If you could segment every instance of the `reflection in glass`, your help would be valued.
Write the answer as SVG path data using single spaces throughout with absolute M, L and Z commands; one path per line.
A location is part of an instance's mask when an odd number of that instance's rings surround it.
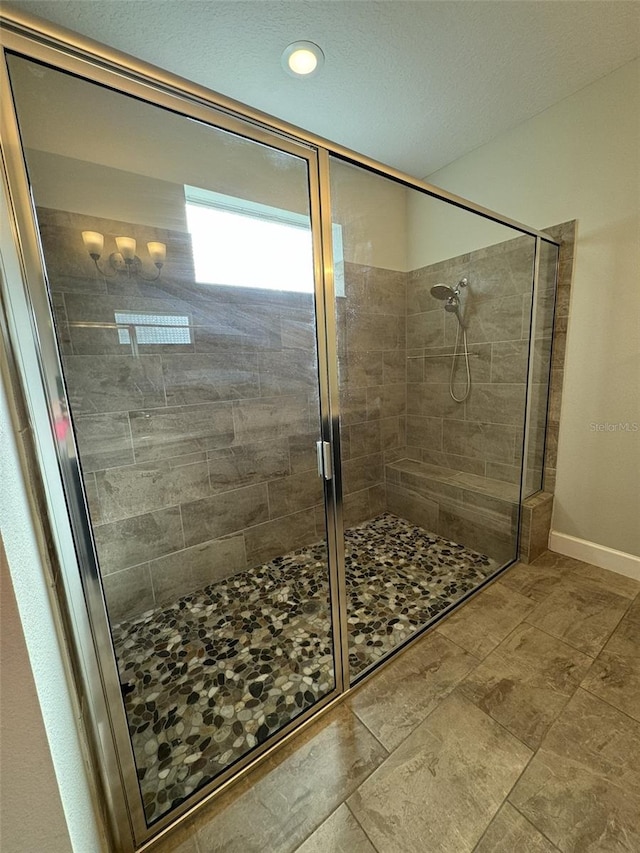
M 315 317 L 306 160 L 197 123 L 64 74 L 13 57 L 11 71 L 44 253 L 56 330 L 129 727 L 146 818 L 151 823 L 266 740 L 334 688 L 323 484 L 316 471 L 315 442 L 320 438 Z M 204 284 L 194 273 L 192 237 L 187 226 L 185 187 L 242 201 L 255 211 L 278 210 L 304 243 L 293 278 L 286 243 L 273 243 L 267 259 L 253 231 L 246 229 L 232 249 L 238 261 L 253 258 L 255 275 L 235 280 L 215 276 Z M 152 281 L 132 268 L 137 247 L 148 246 L 163 275 Z M 221 239 L 212 223 L 206 235 L 213 261 Z M 297 278 L 299 286 L 277 285 Z

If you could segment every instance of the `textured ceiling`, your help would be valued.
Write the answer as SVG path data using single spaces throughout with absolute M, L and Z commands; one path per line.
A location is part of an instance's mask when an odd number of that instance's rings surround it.
M 640 55 L 640 3 L 623 0 L 482 0 L 385 0 L 162 0 L 17 0 L 5 4 L 67 27 L 420 177 L 428 174 Z M 314 40 L 325 51 L 326 61 L 321 74 L 309 80 L 292 79 L 281 70 L 280 57 L 285 45 L 298 40 Z

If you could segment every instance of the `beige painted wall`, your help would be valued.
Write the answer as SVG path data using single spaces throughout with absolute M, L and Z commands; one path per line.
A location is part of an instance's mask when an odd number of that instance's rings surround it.
M 3 545 L 0 538 L 0 812 L 0 841 L 3 853 L 31 853 L 37 850 L 46 850 L 52 853 L 68 853 L 72 850 L 34 681 Z
M 517 238 L 522 232 L 487 219 L 476 213 L 458 208 L 441 200 L 408 189 L 407 194 L 407 247 L 408 269 L 417 269 Z M 470 286 L 474 284 L 470 276 Z
M 556 498 L 553 529 L 640 557 L 640 432 L 596 431 L 592 424 L 640 423 L 640 147 L 640 60 L 636 60 L 428 177 L 429 182 L 539 228 L 576 218 L 578 227 L 559 446 Z

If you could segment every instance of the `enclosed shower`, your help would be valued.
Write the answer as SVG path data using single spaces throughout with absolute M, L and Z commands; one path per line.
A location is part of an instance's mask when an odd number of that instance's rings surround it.
M 542 485 L 557 246 L 548 236 L 439 192 L 432 187 L 234 107 L 129 72 L 64 53 L 9 33 L 8 72 L 15 111 L 10 176 L 14 194 L 34 203 L 15 219 L 27 277 L 25 301 L 35 326 L 18 330 L 38 349 L 47 407 L 39 416 L 55 451 L 67 506 L 50 510 L 66 518 L 76 554 L 66 554 L 63 575 L 70 614 L 82 612 L 88 628 L 68 619 L 78 654 L 96 662 L 84 674 L 89 711 L 104 755 L 102 780 L 123 848 L 141 843 L 232 778 L 518 558 L 521 506 Z

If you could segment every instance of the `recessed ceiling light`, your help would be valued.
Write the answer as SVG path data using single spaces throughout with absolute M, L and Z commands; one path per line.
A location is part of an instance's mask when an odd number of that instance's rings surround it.
M 291 44 L 283 51 L 282 58 L 282 66 L 292 77 L 311 77 L 318 73 L 324 62 L 324 55 L 320 47 L 311 42 L 305 41 L 299 41 Z

